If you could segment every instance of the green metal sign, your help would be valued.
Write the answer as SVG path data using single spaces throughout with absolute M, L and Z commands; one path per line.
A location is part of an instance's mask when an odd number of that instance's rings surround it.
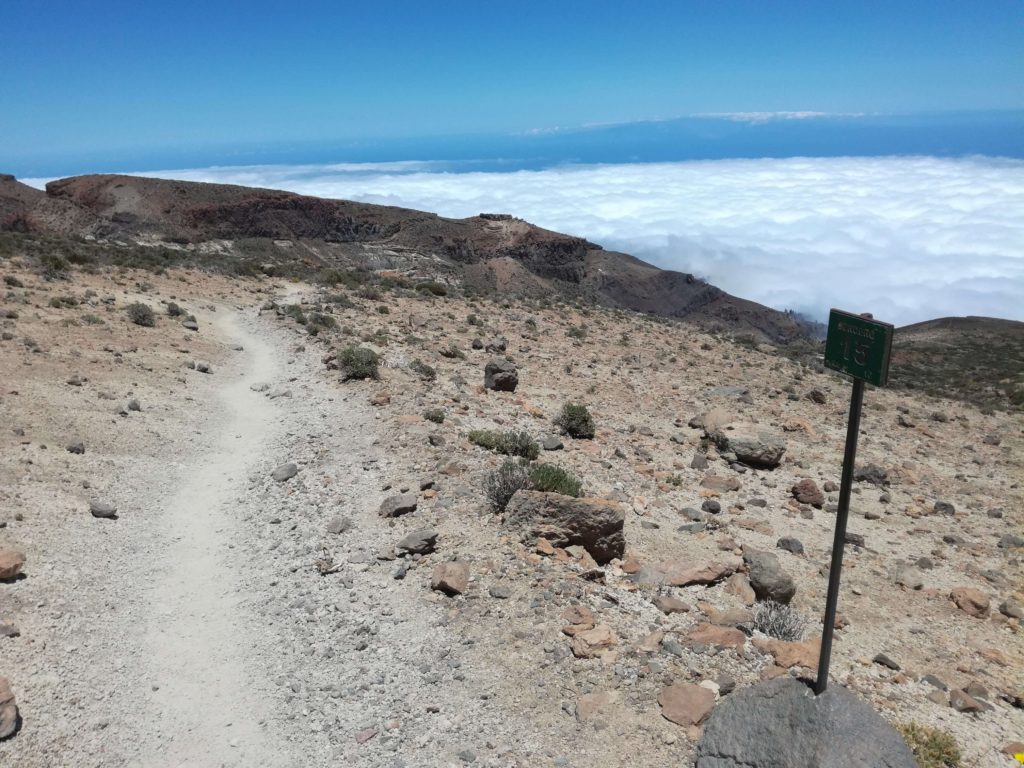
M 887 383 L 892 339 L 894 327 L 890 324 L 874 320 L 869 316 L 860 316 L 832 308 L 830 313 L 824 360 L 824 366 L 877 386 L 883 386 Z

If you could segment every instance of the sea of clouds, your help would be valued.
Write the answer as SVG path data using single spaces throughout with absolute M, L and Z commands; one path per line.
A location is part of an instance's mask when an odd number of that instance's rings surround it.
M 457 172 L 432 162 L 231 167 L 155 172 L 148 175 L 279 188 L 312 195 L 410 207 L 459 218 L 483 212 L 508 212 L 546 228 L 582 236 L 607 248 L 629 252 L 659 266 L 694 273 L 738 296 L 823 319 L 831 306 L 874 315 L 897 326 L 948 315 L 979 315 L 1024 320 L 1024 161 L 990 158 L 881 157 L 732 160 L 576 166 L 505 172 Z

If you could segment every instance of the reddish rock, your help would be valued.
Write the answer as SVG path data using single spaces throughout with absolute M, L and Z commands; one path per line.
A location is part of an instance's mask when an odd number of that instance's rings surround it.
M 686 567 L 678 566 L 668 569 L 665 578 L 665 583 L 671 586 L 686 586 L 696 584 L 710 585 L 719 582 L 736 572 L 743 563 L 737 558 L 730 559 Z
M 715 701 L 715 694 L 711 691 L 698 685 L 687 683 L 676 683 L 662 689 L 658 697 L 662 716 L 668 720 L 684 727 L 699 725 L 708 717 L 714 707 Z
M 959 608 L 969 615 L 978 618 L 988 615 L 990 603 L 989 597 L 977 589 L 970 587 L 958 587 L 951 590 L 950 597 L 957 606 Z
M 576 704 L 576 716 L 578 721 L 585 722 L 592 720 L 617 700 L 617 693 L 613 691 L 603 691 L 585 694 L 578 697 Z
M 668 595 L 658 595 L 651 601 L 662 613 L 669 614 L 680 612 L 689 612 L 690 606 L 682 600 Z
M 390 404 L 391 398 L 387 392 L 377 392 L 369 400 L 370 404 L 378 407 Z
M 566 608 L 562 614 L 562 618 L 571 625 L 590 625 L 591 627 L 597 622 L 590 608 L 584 605 L 574 605 Z
M 636 648 L 640 653 L 655 653 L 659 651 L 661 643 L 665 635 L 664 631 L 660 630 L 655 630 L 643 638 Z
M 719 647 L 734 647 L 738 652 L 742 652 L 746 642 L 746 635 L 740 630 L 733 627 L 727 627 L 704 623 L 699 625 L 686 636 L 690 644 L 698 645 L 707 645 Z
M 714 491 L 723 492 L 735 491 L 741 489 L 741 483 L 737 478 L 708 474 L 701 480 L 701 486 Z
M 24 554 L 17 550 L 9 548 L 0 549 L 0 580 L 14 579 L 21 574 L 26 558 Z
M 604 499 L 568 497 L 560 494 L 521 490 L 515 493 L 508 505 L 504 520 L 505 524 L 516 531 L 524 541 L 543 537 L 556 547 L 582 545 L 598 564 L 604 564 L 615 558 L 621 558 L 625 552 L 624 513 L 619 504 Z
M 10 737 L 17 730 L 18 720 L 18 709 L 16 703 L 15 697 L 11 689 L 7 678 L 0 676 L 0 740 Z
M 789 668 L 796 666 L 812 669 L 817 668 L 820 652 L 820 639 L 792 642 L 766 638 L 755 638 L 753 642 L 754 646 L 772 655 L 778 667 Z
M 825 495 L 811 478 L 803 478 L 793 485 L 791 491 L 795 499 L 801 503 L 808 504 L 820 509 L 825 504 Z
M 431 588 L 451 596 L 463 594 L 467 591 L 469 580 L 469 567 L 465 562 L 452 561 L 439 564 L 433 571 L 431 582 Z
M 574 655 L 578 658 L 596 658 L 603 655 L 616 645 L 617 641 L 615 634 L 608 625 L 602 624 L 578 633 L 571 640 L 570 647 Z
M 755 601 L 755 594 L 745 573 L 734 573 L 727 581 L 725 585 L 725 591 L 738 597 L 745 605 L 752 606 Z

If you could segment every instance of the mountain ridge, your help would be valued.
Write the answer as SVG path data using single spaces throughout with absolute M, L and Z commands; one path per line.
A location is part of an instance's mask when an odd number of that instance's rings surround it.
M 485 213 L 459 220 L 412 209 L 314 197 L 271 189 L 111 174 L 70 177 L 49 182 L 43 192 L 7 176 L 0 177 L 0 230 L 108 240 L 133 240 L 142 244 L 190 248 L 217 241 L 241 258 L 257 257 L 278 265 L 298 257 L 323 268 L 351 266 L 398 270 L 426 278 L 439 277 L 487 291 L 499 290 L 519 294 L 550 294 L 691 322 L 705 329 L 779 343 L 812 336 L 814 325 L 789 312 L 779 311 L 729 294 L 691 274 L 660 269 L 628 254 L 608 250 L 583 238 L 541 228 L 508 214 Z

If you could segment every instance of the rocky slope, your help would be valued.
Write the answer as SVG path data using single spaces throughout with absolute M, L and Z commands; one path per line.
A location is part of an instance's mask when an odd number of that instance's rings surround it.
M 704 717 L 735 690 L 772 677 L 814 674 L 845 426 L 848 383 L 822 370 L 649 316 L 539 301 L 441 296 L 395 282 L 326 288 L 171 269 L 162 274 L 92 264 L 57 272 L 24 255 L 2 262 L 0 365 L 9 374 L 0 403 L 0 550 L 24 553 L 19 575 L 0 584 L 0 665 L 24 718 L 20 732 L 0 743 L 0 765 L 82 765 L 249 764 L 254 749 L 273 765 L 574 766 L 693 765 Z M 1004 747 L 1024 733 L 1022 615 L 1024 418 L 910 391 L 868 391 L 831 674 L 893 722 L 917 721 L 953 734 L 968 766 L 1010 766 Z M 504 514 L 493 510 L 484 489 L 506 457 L 483 447 L 483 432 L 519 431 L 543 444 L 534 463 L 557 465 L 581 481 L 587 501 L 517 494 Z M 540 511 L 575 504 L 622 528 L 594 548 L 586 532 L 549 524 L 537 538 Z M 767 595 L 789 604 L 805 626 L 783 641 L 753 616 Z M 379 380 L 345 380 L 337 352 L 354 345 L 380 354 Z M 554 423 L 567 400 L 587 405 L 595 421 L 593 438 L 572 438 Z M 514 392 L 485 389 L 484 368 L 492 359 L 510 360 L 518 381 Z M 153 328 L 131 323 L 125 308 L 136 301 L 156 310 Z M 93 500 L 117 506 L 117 519 L 94 517 Z
M 309 269 L 362 266 L 463 283 L 483 291 L 499 290 L 506 295 L 554 295 L 690 321 L 703 327 L 780 342 L 802 337 L 813 330 L 798 318 L 728 294 L 688 274 L 662 270 L 628 255 L 606 251 L 585 239 L 548 231 L 507 215 L 485 214 L 465 219 L 450 219 L 414 210 L 303 196 L 273 190 L 115 175 L 97 175 L 50 182 L 45 193 L 26 187 L 9 176 L 0 178 L 0 230 L 133 241 L 183 251 L 227 249 L 242 260 L 289 269 L 304 261 Z

